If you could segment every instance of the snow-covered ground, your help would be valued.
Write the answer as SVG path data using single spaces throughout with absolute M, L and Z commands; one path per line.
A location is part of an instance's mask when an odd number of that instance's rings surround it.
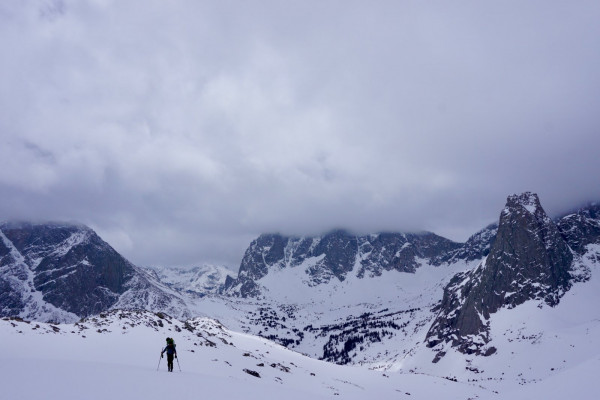
M 60 398 L 65 399 L 141 398 L 150 400 L 173 396 L 183 399 L 202 397 L 236 399 L 284 398 L 293 400 L 310 398 L 379 399 L 533 399 L 596 398 L 596 377 L 600 371 L 600 319 L 585 320 L 569 313 L 569 300 L 565 299 L 566 309 L 560 314 L 568 320 L 563 321 L 544 311 L 530 305 L 515 310 L 523 317 L 537 316 L 528 327 L 522 327 L 520 319 L 500 319 L 493 332 L 506 331 L 517 325 L 519 330 L 499 344 L 499 355 L 490 357 L 469 357 L 451 352 L 437 364 L 431 364 L 430 359 L 410 359 L 416 365 L 395 365 L 394 370 L 378 371 L 356 366 L 341 366 L 309 358 L 261 338 L 230 331 L 212 319 L 202 318 L 184 322 L 147 312 L 130 312 L 114 311 L 78 324 L 56 325 L 0 319 L 0 375 L 3 398 L 12 399 Z M 167 335 L 176 339 L 179 358 L 173 374 L 166 371 L 166 359 L 159 359 Z M 577 288 L 590 294 L 599 287 L 597 280 L 593 286 Z M 452 373 L 448 376 L 435 376 L 444 370 Z M 470 370 L 465 369 L 465 360 L 469 360 Z M 565 346 L 571 347 L 574 351 L 565 353 Z M 436 367 L 427 372 L 427 365 Z M 556 329 L 548 330 L 553 323 Z
M 81 399 L 138 398 L 148 400 L 169 398 L 190 399 L 203 398 L 252 399 L 284 398 L 294 400 L 311 398 L 376 399 L 429 399 L 434 397 L 453 398 L 484 398 L 492 393 L 476 385 L 453 382 L 443 378 L 410 374 L 393 374 L 356 367 L 340 366 L 308 358 L 266 340 L 248 335 L 229 331 L 210 319 L 196 319 L 187 324 L 168 318 L 162 319 L 153 313 L 116 312 L 80 324 L 53 326 L 47 324 L 0 320 L 0 373 L 3 399 L 38 399 L 42 398 Z M 168 335 L 176 339 L 180 365 L 175 362 L 175 373 L 166 372 L 166 358 L 161 360 L 158 355 Z

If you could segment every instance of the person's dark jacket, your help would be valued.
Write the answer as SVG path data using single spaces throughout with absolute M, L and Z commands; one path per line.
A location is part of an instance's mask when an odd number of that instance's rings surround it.
M 168 344 L 163 350 L 161 353 L 161 354 L 166 352 L 168 354 L 166 355 L 171 355 L 175 354 L 176 356 L 176 351 L 175 344 Z

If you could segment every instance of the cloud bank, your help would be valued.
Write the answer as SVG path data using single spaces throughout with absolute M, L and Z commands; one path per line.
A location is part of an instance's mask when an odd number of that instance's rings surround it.
M 459 241 L 496 219 L 507 195 L 526 190 L 538 192 L 544 206 L 551 214 L 599 197 L 600 55 L 598 48 L 600 5 L 596 1 L 570 3 L 539 1 L 478 2 L 474 1 L 445 2 L 263 1 L 33 1 L 0 3 L 0 143 L 0 219 L 72 220 L 88 224 L 135 264 L 190 265 L 213 261 L 236 268 L 248 243 L 261 232 L 313 234 L 340 227 L 362 232 L 430 230 Z

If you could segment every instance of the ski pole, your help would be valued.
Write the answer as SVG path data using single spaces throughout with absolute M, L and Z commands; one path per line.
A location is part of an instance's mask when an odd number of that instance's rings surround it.
M 178 367 L 181 373 L 180 363 L 179 365 L 178 357 L 176 357 L 177 363 L 178 363 Z
M 162 352 L 159 359 L 158 367 L 157 365 L 157 371 L 159 370 L 160 364 L 162 357 Z M 162 348 L 161 349 L 162 351 Z

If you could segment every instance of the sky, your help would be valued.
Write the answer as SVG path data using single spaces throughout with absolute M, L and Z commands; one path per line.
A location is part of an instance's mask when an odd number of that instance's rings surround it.
M 0 220 L 65 221 L 84 223 L 136 265 L 192 266 L 206 263 L 223 264 L 237 271 L 245 248 L 262 232 L 278 232 L 291 235 L 316 235 L 339 227 L 359 233 L 428 230 L 459 242 L 496 220 L 508 195 L 525 191 L 538 192 L 544 209 L 552 215 L 600 198 L 600 131 L 600 3 L 596 1 L 289 1 L 28 0 L 0 2 Z

